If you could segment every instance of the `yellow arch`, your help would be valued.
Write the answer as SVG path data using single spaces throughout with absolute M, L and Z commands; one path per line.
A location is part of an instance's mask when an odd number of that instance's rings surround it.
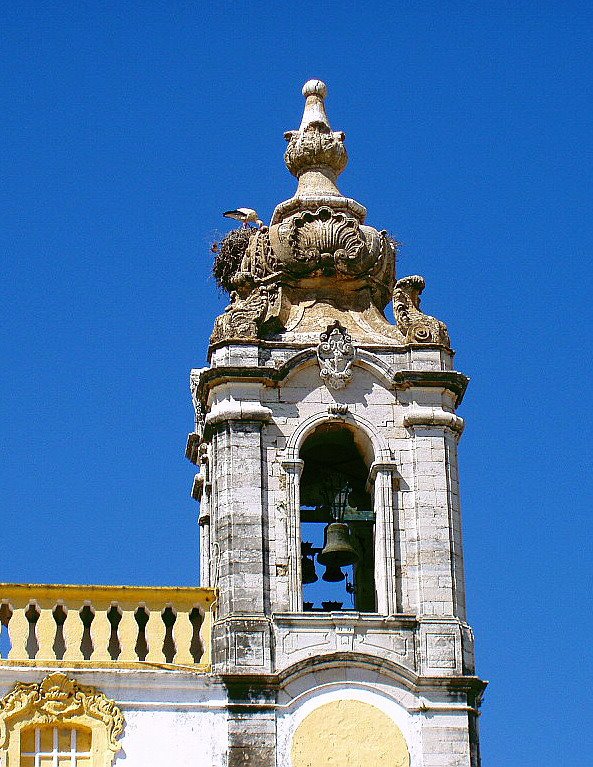
M 404 736 L 393 720 L 375 706 L 356 700 L 339 700 L 322 705 L 305 717 L 298 727 L 293 737 L 291 753 L 293 767 L 371 767 L 409 767 L 410 763 L 408 748 Z

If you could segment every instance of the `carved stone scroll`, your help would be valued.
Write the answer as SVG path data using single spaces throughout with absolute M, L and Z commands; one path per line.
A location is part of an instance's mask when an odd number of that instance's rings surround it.
M 275 289 L 260 286 L 243 298 L 235 290 L 231 294 L 231 302 L 223 314 L 216 318 L 214 329 L 211 338 L 211 343 L 216 343 L 223 340 L 237 340 L 257 339 L 259 327 L 266 316 Z
M 423 277 L 416 275 L 401 278 L 396 284 L 393 296 L 394 313 L 399 329 L 404 336 L 406 343 L 433 344 L 438 344 L 450 347 L 450 341 L 446 325 L 441 321 L 429 315 L 424 314 L 420 309 L 420 295 L 425 287 L 425 281 Z

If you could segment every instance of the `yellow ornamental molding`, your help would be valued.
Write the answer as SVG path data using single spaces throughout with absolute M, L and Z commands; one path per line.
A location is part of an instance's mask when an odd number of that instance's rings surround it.
M 52 726 L 83 727 L 90 729 L 92 734 L 92 767 L 109 767 L 121 746 L 117 739 L 123 731 L 125 723 L 123 715 L 116 703 L 94 687 L 80 684 L 62 673 L 55 673 L 45 677 L 41 683 L 16 683 L 14 688 L 0 700 L 0 751 L 4 764 L 19 764 L 20 750 L 20 731 L 26 727 Z

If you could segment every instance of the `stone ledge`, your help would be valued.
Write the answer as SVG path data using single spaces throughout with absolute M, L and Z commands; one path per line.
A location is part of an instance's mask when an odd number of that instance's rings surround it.
M 198 450 L 202 441 L 202 437 L 198 432 L 193 432 L 188 435 L 185 453 L 186 458 L 193 464 L 198 465 L 199 459 L 199 454 Z
M 460 372 L 454 371 L 428 371 L 400 370 L 395 373 L 394 378 L 394 383 L 396 388 L 407 389 L 415 387 L 435 387 L 447 389 L 453 393 L 456 397 L 456 407 L 460 405 L 461 403 L 469 382 L 469 378 Z
M 248 421 L 255 421 L 266 422 L 270 420 L 272 416 L 272 410 L 256 401 L 234 401 L 224 400 L 214 404 L 205 419 L 205 427 L 211 427 L 219 423 L 231 420 Z
M 356 611 L 336 611 L 325 613 L 319 612 L 275 613 L 272 617 L 274 623 L 278 625 L 296 626 L 323 625 L 333 625 L 337 623 L 346 624 L 356 624 L 374 627 L 386 627 L 393 628 L 397 627 L 414 628 L 419 624 L 418 617 L 413 614 L 399 614 L 395 616 L 387 616 L 377 613 L 363 613 Z
M 259 382 L 266 386 L 275 386 L 287 377 L 294 365 L 301 361 L 308 354 L 299 353 L 276 369 L 263 366 L 252 367 L 230 366 L 211 368 L 200 375 L 197 391 L 197 395 L 201 401 L 205 401 L 209 392 L 216 386 L 229 382 Z M 392 379 L 395 389 L 409 389 L 414 387 L 425 388 L 442 388 L 450 391 L 456 396 L 456 407 L 461 403 L 469 381 L 468 377 L 458 371 L 441 371 L 400 370 L 393 373 Z

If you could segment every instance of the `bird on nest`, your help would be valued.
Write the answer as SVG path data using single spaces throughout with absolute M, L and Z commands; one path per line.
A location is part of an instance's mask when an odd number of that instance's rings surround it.
M 259 217 L 257 212 L 253 209 L 247 208 L 237 208 L 237 209 L 228 211 L 223 214 L 226 217 L 241 221 L 244 227 L 248 227 L 250 223 L 255 223 L 261 229 L 263 222 Z

